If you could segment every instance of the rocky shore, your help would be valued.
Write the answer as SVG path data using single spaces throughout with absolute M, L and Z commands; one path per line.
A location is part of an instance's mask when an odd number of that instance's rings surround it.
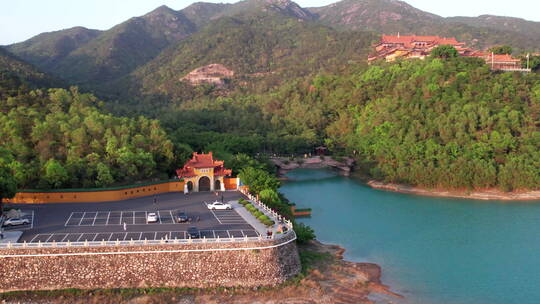
M 0 303 L 118 303 L 140 304 L 161 303 L 179 303 L 188 304 L 203 303 L 246 304 L 250 303 L 285 304 L 302 304 L 306 303 L 321 304 L 352 304 L 373 303 L 368 297 L 373 296 L 385 299 L 383 303 L 394 303 L 403 297 L 398 294 L 391 292 L 388 287 L 381 283 L 381 269 L 378 265 L 369 263 L 356 263 L 342 260 L 344 249 L 338 246 L 321 244 L 315 240 L 310 243 L 301 247 L 301 254 L 304 258 L 303 262 L 305 267 L 303 274 L 278 287 L 249 289 L 245 288 L 231 289 L 132 289 L 114 290 L 72 291 L 26 292 L 7 294 L 0 294 Z
M 480 191 L 468 191 L 450 190 L 428 189 L 398 184 L 387 183 L 371 180 L 366 183 L 371 187 L 377 189 L 387 190 L 396 192 L 427 196 L 463 198 L 467 199 L 490 200 L 523 201 L 540 200 L 540 191 L 525 191 L 521 192 L 517 191 L 513 192 L 505 192 L 495 189 L 488 189 Z
M 310 169 L 314 169 L 331 168 L 337 170 L 341 176 L 350 176 L 355 162 L 353 158 L 346 157 L 341 160 L 336 160 L 329 156 L 318 156 L 314 157 L 308 157 L 291 159 L 284 157 L 273 157 L 269 159 L 278 167 L 278 173 L 281 178 L 289 171 L 301 168 Z

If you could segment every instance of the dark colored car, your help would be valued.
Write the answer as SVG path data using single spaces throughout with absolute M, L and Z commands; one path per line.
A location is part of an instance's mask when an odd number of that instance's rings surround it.
M 189 227 L 187 231 L 187 234 L 189 238 L 200 238 L 200 232 L 198 228 L 194 227 Z
M 185 212 L 178 212 L 176 215 L 176 221 L 179 223 L 188 222 L 189 220 L 189 218 Z

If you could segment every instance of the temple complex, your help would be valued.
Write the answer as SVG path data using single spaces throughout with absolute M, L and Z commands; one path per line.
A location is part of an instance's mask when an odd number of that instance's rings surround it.
M 460 55 L 466 55 L 473 52 L 471 49 L 465 47 L 465 43 L 458 42 L 455 38 L 448 38 L 436 36 L 415 36 L 417 35 L 403 36 L 399 34 L 397 36 L 387 35 L 383 35 L 380 42 L 374 46 L 376 53 L 372 54 L 367 61 L 371 61 L 379 59 L 384 59 L 388 62 L 394 61 L 398 58 L 416 58 L 423 59 L 430 54 L 433 49 L 442 45 L 450 45 L 456 48 L 456 49 Z
M 209 191 L 226 191 L 226 182 L 225 177 L 231 175 L 232 170 L 224 168 L 224 162 L 213 158 L 212 152 L 205 154 L 199 154 L 195 152 L 190 160 L 180 169 L 176 171 L 178 178 L 184 179 L 186 190 L 190 192 Z
M 508 54 L 500 55 L 476 50 L 466 47 L 465 43 L 459 42 L 453 37 L 449 38 L 436 36 L 419 36 L 413 35 L 403 36 L 399 34 L 397 36 L 389 35 L 382 35 L 380 42 L 374 45 L 375 52 L 368 57 L 368 62 L 383 59 L 388 62 L 392 62 L 399 58 L 412 59 L 412 58 L 423 59 L 430 54 L 432 50 L 441 45 L 449 45 L 454 47 L 460 56 L 481 58 L 490 66 L 492 70 L 513 71 L 517 71 L 530 72 L 530 69 L 523 69 L 521 66 L 521 60 Z

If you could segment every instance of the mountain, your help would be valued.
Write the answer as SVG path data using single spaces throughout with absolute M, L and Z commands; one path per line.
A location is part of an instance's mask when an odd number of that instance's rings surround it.
M 30 39 L 20 43 L 13 44 L 7 47 L 9 51 L 28 62 L 39 66 L 45 70 L 52 68 L 55 64 L 62 60 L 70 53 L 98 36 L 102 31 L 89 29 L 82 27 L 75 27 L 73 28 L 40 34 Z
M 344 0 L 327 6 L 316 8 L 309 8 L 309 11 L 316 15 L 320 22 L 340 29 L 355 30 L 370 30 L 386 34 L 407 34 L 453 36 L 475 48 L 486 48 L 494 45 L 507 44 L 512 45 L 516 50 L 533 49 L 538 50 L 540 42 L 540 28 L 539 23 L 516 18 L 490 16 L 470 17 L 458 17 L 446 18 L 417 9 L 403 1 L 395 0 Z
M 327 6 L 316 8 L 309 8 L 309 11 L 316 15 L 320 21 L 331 26 L 353 30 L 370 30 L 382 33 L 399 33 L 397 32 L 409 33 L 427 30 L 435 24 L 443 22 L 443 18 L 439 16 L 419 10 L 402 1 L 392 0 L 344 0 Z
M 230 6 L 220 14 L 217 16 L 231 16 L 241 14 L 263 12 L 272 12 L 279 13 L 285 16 L 308 20 L 317 19 L 310 11 L 301 7 L 295 2 L 288 0 L 244 0 L 236 3 Z
M 308 10 L 301 7 L 295 2 L 288 0 L 246 0 L 231 4 L 221 4 L 202 2 L 194 3 L 180 11 L 200 28 L 204 27 L 213 21 L 223 17 L 229 16 L 229 17 L 242 14 L 254 14 L 262 12 L 269 12 L 278 13 L 285 16 L 306 20 L 313 20 L 317 18 Z
M 315 23 L 290 18 L 277 13 L 268 12 L 256 14 L 221 18 L 177 45 L 167 49 L 154 59 L 130 75 L 130 80 L 147 93 L 161 93 L 177 96 L 184 93 L 186 84 L 180 80 L 195 69 L 212 64 L 221 64 L 234 74 L 233 84 L 244 86 L 259 79 L 267 80 L 272 79 L 276 84 L 326 69 L 337 69 L 352 63 L 363 63 L 371 45 L 377 36 L 367 32 L 343 32 Z
M 135 17 L 104 32 L 86 44 L 72 52 L 56 65 L 49 70 L 55 74 L 76 84 L 97 86 L 122 76 L 126 74 L 155 57 L 165 48 L 171 44 L 187 37 L 196 29 L 195 25 L 181 13 L 163 6 L 141 17 Z
M 453 17 L 445 18 L 449 21 L 455 23 L 461 23 L 476 27 L 488 28 L 517 33 L 531 38 L 536 44 L 540 44 L 540 22 L 529 21 L 524 19 L 519 18 L 487 15 L 482 15 L 477 17 Z
M 11 87 L 16 87 L 24 84 L 28 87 L 37 88 L 58 86 L 62 86 L 62 83 L 58 80 L 37 69 L 37 68 L 30 64 L 23 61 L 0 46 L 0 88 Z
M 331 35 L 352 35 L 348 31 L 386 33 L 452 36 L 474 48 L 483 49 L 494 45 L 509 44 L 518 52 L 540 49 L 539 23 L 513 18 L 490 16 L 445 18 L 417 9 L 403 1 L 393 0 L 345 0 L 323 7 L 306 9 L 289 0 L 245 0 L 233 4 L 195 3 L 178 12 L 163 5 L 144 16 L 132 18 L 104 32 L 79 28 L 41 34 L 27 41 L 9 46 L 9 50 L 46 72 L 91 90 L 110 90 L 121 80 L 122 84 L 119 89 L 124 88 L 129 79 L 159 78 L 159 83 L 174 83 L 191 71 L 209 64 L 221 64 L 235 71 L 237 76 L 253 73 L 274 73 L 283 67 L 279 65 L 288 60 L 295 62 L 300 52 L 295 46 L 295 39 L 305 44 L 319 47 L 311 50 L 300 48 L 313 57 L 288 68 L 304 73 L 293 72 L 289 75 L 300 75 L 329 64 L 317 62 L 318 58 L 328 61 L 329 48 L 321 41 L 308 43 L 304 37 L 291 35 L 282 31 L 290 23 L 318 24 L 301 31 L 305 37 L 335 41 L 342 38 L 324 36 L 330 26 L 336 30 Z M 331 50 L 340 57 L 334 61 L 337 67 L 346 65 L 348 60 L 356 60 L 363 49 L 354 54 L 345 46 L 339 46 L 346 49 L 347 57 L 340 48 Z M 287 22 L 268 22 L 267 18 L 260 22 L 252 18 L 248 23 L 246 17 L 258 15 L 276 18 L 288 18 Z M 278 44 L 272 33 L 277 33 L 292 40 L 285 43 L 283 38 Z M 282 43 L 286 45 L 281 56 L 277 50 Z M 323 30 L 321 35 L 306 32 L 310 30 Z M 225 26 L 228 32 L 219 31 L 215 26 Z M 152 61 L 153 71 L 143 67 Z M 137 69 L 152 75 L 147 77 L 140 74 Z M 190 47 L 181 42 L 189 38 Z M 154 62 L 174 66 L 164 67 Z M 239 33 L 239 38 L 228 33 Z M 253 33 L 247 27 L 257 28 Z M 370 35 L 358 33 L 365 38 Z M 158 77 L 156 70 L 163 72 Z M 207 47 L 211 41 L 213 49 Z M 255 53 L 245 53 L 248 49 Z M 157 81 L 144 81 L 153 84 Z M 254 43 L 258 45 L 245 46 Z
M 185 8 L 181 11 L 186 17 L 198 27 L 200 28 L 208 24 L 217 18 L 219 18 L 220 14 L 226 11 L 231 8 L 234 4 L 211 3 L 201 2 L 197 2 Z

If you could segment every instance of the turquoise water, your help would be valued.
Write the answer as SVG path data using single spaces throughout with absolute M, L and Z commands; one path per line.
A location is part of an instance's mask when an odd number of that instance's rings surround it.
M 296 170 L 287 175 L 291 180 L 282 186 L 281 191 L 300 208 L 309 206 L 314 210 L 311 218 L 300 220 L 314 228 L 318 239 L 323 242 L 338 244 L 346 248 L 345 258 L 353 261 L 372 262 L 381 265 L 383 272 L 383 283 L 391 286 L 392 290 L 404 295 L 409 303 L 489 304 L 528 303 L 540 303 L 540 204 L 528 202 L 491 202 L 472 200 L 425 197 L 375 190 L 353 179 L 337 176 L 332 171 L 318 170 Z

